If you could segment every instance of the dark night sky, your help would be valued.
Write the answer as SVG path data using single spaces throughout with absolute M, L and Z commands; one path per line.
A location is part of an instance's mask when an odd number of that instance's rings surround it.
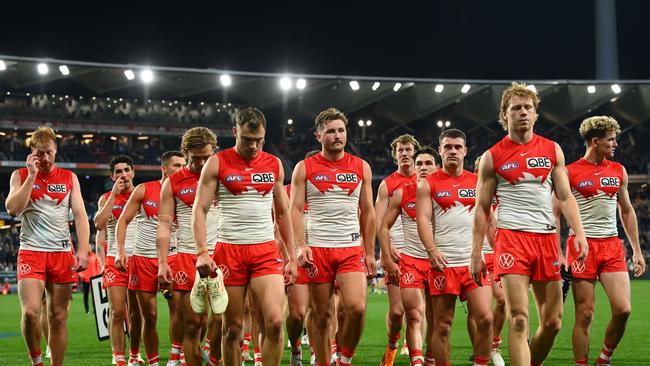
M 502 1 L 411 1 L 419 6 L 403 6 L 395 0 L 380 6 L 367 1 L 363 6 L 351 0 L 346 3 L 315 1 L 292 2 L 268 1 L 262 6 L 240 0 L 238 6 L 221 5 L 213 7 L 186 2 L 164 3 L 136 1 L 139 5 L 104 2 L 92 8 L 56 2 L 43 6 L 27 1 L 24 6 L 3 4 L 3 35 L 0 39 L 0 54 L 105 62 L 130 63 L 205 68 L 210 67 L 244 71 L 315 73 L 350 75 L 501 79 L 595 79 L 594 2 L 585 0 L 567 1 L 510 2 Z M 650 79 L 650 29 L 647 18 L 650 13 L 650 1 L 628 0 L 617 2 L 620 77 L 624 79 Z

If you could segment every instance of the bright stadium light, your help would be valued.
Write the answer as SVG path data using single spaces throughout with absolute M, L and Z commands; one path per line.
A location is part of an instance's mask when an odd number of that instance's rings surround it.
M 153 81 L 154 77 L 153 71 L 149 69 L 145 69 L 141 71 L 140 76 L 141 80 L 145 83 L 149 83 Z
M 359 126 L 362 127 L 364 126 L 364 122 L 363 120 L 359 120 L 358 123 Z
M 372 125 L 372 121 L 371 120 L 367 120 L 366 122 L 366 126 L 368 126 L 368 127 Z
M 64 76 L 66 76 L 70 74 L 70 71 L 67 65 L 60 65 L 59 68 L 60 73 Z
M 292 125 L 294 121 L 292 119 L 288 119 L 287 123 L 288 125 Z
M 536 94 L 537 94 L 537 90 L 534 84 L 530 84 L 529 86 L 528 84 L 526 88 L 530 90 Z
M 611 89 L 615 94 L 619 94 L 621 91 L 621 87 L 617 84 L 613 84 L 611 85 Z
M 135 79 L 135 75 L 133 71 L 129 69 L 128 69 L 124 71 L 124 74 L 128 81 L 129 80 L 133 80 Z
M 220 82 L 222 86 L 227 87 L 231 85 L 232 84 L 232 80 L 229 74 L 222 74 L 219 78 Z
M 439 120 L 438 122 L 437 120 L 437 126 L 440 128 L 444 127 L 443 126 L 443 121 Z
M 374 91 L 376 91 L 380 86 L 380 82 L 374 82 L 371 89 Z
M 465 94 L 470 90 L 471 86 L 468 84 L 464 84 L 462 88 L 461 87 L 461 91 L 464 95 Z
M 596 87 L 593 85 L 589 85 L 587 88 L 587 92 L 590 94 L 594 94 L 596 91 Z
M 301 78 L 296 81 L 296 88 L 300 90 L 301 90 L 305 89 L 306 85 L 306 80 L 303 78 Z
M 396 92 L 400 89 L 402 85 L 402 84 L 398 82 L 396 83 L 395 84 L 393 88 L 394 91 Z
M 37 70 L 40 75 L 44 75 L 48 74 L 49 70 L 48 65 L 44 63 L 39 63 L 37 66 Z
M 6 65 L 4 61 L 2 60 L 0 60 L 0 71 L 2 71 L 6 70 Z
M 434 89 L 435 92 L 438 93 L 442 93 L 442 92 L 444 89 L 444 85 L 440 84 L 437 84 Z
M 360 85 L 359 85 L 358 81 L 354 80 L 352 81 L 350 81 L 349 84 L 350 88 L 354 91 L 356 91 L 360 89 Z
M 286 77 L 282 77 L 279 81 L 280 86 L 282 90 L 287 91 L 291 89 L 292 87 L 292 80 L 288 77 L 284 76 Z
M 449 127 L 451 124 L 451 122 L 450 121 L 446 121 L 445 123 L 445 127 Z

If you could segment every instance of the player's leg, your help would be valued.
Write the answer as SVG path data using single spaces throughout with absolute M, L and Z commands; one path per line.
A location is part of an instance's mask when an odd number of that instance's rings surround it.
M 206 341 L 209 345 L 209 353 L 210 362 L 214 363 L 222 359 L 222 355 L 221 348 L 222 332 L 223 318 L 221 314 L 217 314 L 211 313 L 208 321 L 209 323 L 207 336 Z
M 561 326 L 563 311 L 563 304 L 561 286 L 561 281 L 532 281 L 532 287 L 539 318 L 539 326 L 537 330 L 530 340 L 530 356 L 532 365 L 541 365 L 548 355 L 553 345 L 556 336 L 559 332 Z
M 46 288 L 48 299 L 49 341 L 49 345 L 51 350 L 51 365 L 62 365 L 67 344 L 67 328 L 68 306 L 71 296 L 72 287 L 71 284 L 61 284 L 47 283 Z
M 451 335 L 451 331 L 455 310 L 456 295 L 446 294 L 432 296 L 433 314 L 433 329 L 432 338 L 429 339 L 435 360 L 437 365 L 450 365 L 450 350 L 449 339 Z
M 406 332 L 405 336 L 409 349 L 409 356 L 412 362 L 416 357 L 420 357 L 423 361 L 422 345 L 423 347 L 422 332 L 422 325 L 425 312 L 425 294 L 423 289 L 417 288 L 401 288 L 401 297 L 406 317 Z
M 525 275 L 511 274 L 503 274 L 501 277 L 504 288 L 504 292 L 506 304 L 506 310 L 509 320 L 508 348 L 511 364 L 517 366 L 530 366 L 530 352 L 528 343 L 529 321 L 529 300 L 528 295 L 529 277 Z
M 183 313 L 184 328 L 183 333 L 183 350 L 186 362 L 188 366 L 199 366 L 202 362 L 202 358 L 200 350 L 200 335 L 202 330 L 206 324 L 204 313 L 198 314 L 193 311 L 190 301 L 190 291 L 186 291 L 176 291 L 181 293 L 181 305 Z
M 222 341 L 223 359 L 224 365 L 241 365 L 241 352 L 239 343 L 243 325 L 243 316 L 244 302 L 247 286 L 225 286 L 228 292 L 229 300 L 228 306 L 223 315 L 223 330 Z
M 125 349 L 124 328 L 126 312 L 127 290 L 126 286 L 111 286 L 106 288 L 108 295 L 110 315 L 109 325 L 109 329 L 111 344 L 113 355 L 117 360 L 122 359 L 125 365 L 126 363 L 124 349 Z
M 573 351 L 576 364 L 581 363 L 585 364 L 588 362 L 589 346 L 589 335 L 594 314 L 595 302 L 594 290 L 595 284 L 595 280 L 583 279 L 574 278 L 572 282 L 573 293 L 573 297 L 575 305 L 575 319 L 572 336 Z
M 330 361 L 330 335 L 326 330 L 330 329 L 331 323 L 332 312 L 330 308 L 330 300 L 333 290 L 333 285 L 330 283 L 309 283 L 309 290 L 310 306 L 311 310 L 310 315 L 312 319 L 314 329 L 320 331 L 315 331 L 309 336 L 312 340 L 316 357 L 316 365 L 319 366 L 329 365 Z
M 136 361 L 140 355 L 140 345 L 142 340 L 143 322 L 140 307 L 137 300 L 136 291 L 127 290 L 128 313 L 129 319 L 129 327 L 128 331 L 129 333 L 130 349 L 129 362 Z
M 611 318 L 605 332 L 605 337 L 598 362 L 603 363 L 609 362 L 614 350 L 622 339 L 631 310 L 630 280 L 627 272 L 602 272 L 600 275 L 600 281 L 609 299 L 611 310 Z
M 501 334 L 506 319 L 505 312 L 505 297 L 503 288 L 500 281 L 496 283 L 494 273 L 489 273 L 493 297 L 495 300 L 495 304 L 493 310 L 493 332 L 492 351 L 498 352 L 501 344 Z
M 430 340 L 432 339 L 434 330 L 433 323 L 434 318 L 433 313 L 433 297 L 429 295 L 429 291 L 428 286 L 425 290 L 425 306 L 426 328 L 424 338 L 426 341 L 425 366 L 433 366 L 435 362 L 433 351 Z
M 336 280 L 338 284 L 345 316 L 344 324 L 339 324 L 340 329 L 341 341 L 337 345 L 341 353 L 341 357 L 340 361 L 341 365 L 346 365 L 350 363 L 363 331 L 365 322 L 365 315 L 367 295 L 367 285 L 366 274 L 363 272 L 345 272 L 336 274 Z
M 184 334 L 184 321 L 183 312 L 181 304 L 182 299 L 180 291 L 172 291 L 172 298 L 167 300 L 170 317 L 169 331 L 169 335 L 171 343 L 171 347 L 169 361 L 179 362 L 181 354 Z
M 45 289 L 45 283 L 41 280 L 33 278 L 25 278 L 18 281 L 18 293 L 21 305 L 21 326 L 22 334 L 32 360 L 41 358 L 41 338 L 42 334 L 40 322 L 40 316 L 42 311 L 42 300 Z
M 142 337 L 149 364 L 157 362 L 159 355 L 159 338 L 156 326 L 157 322 L 157 305 L 156 292 L 142 291 L 136 291 L 136 295 L 139 306 L 141 310 L 142 322 Z
M 400 294 L 400 288 L 390 283 L 386 283 L 387 292 L 389 301 L 389 308 L 386 317 L 386 323 L 388 342 L 380 364 L 390 366 L 392 366 L 396 351 L 398 346 L 398 342 L 403 324 L 403 320 L 405 311 Z
M 490 287 L 485 286 L 476 288 L 467 293 L 468 317 L 472 317 L 472 322 L 475 327 L 475 332 L 473 342 L 472 341 L 475 365 L 486 365 L 489 359 L 492 340 L 492 328 L 493 318 L 491 306 L 492 295 Z
M 282 357 L 283 347 L 283 326 L 284 284 L 284 280 L 282 274 L 271 274 L 257 277 L 252 277 L 250 281 L 250 288 L 261 311 L 264 321 L 264 341 L 262 348 L 263 361 L 265 365 L 280 365 Z
M 287 288 L 288 312 L 286 320 L 287 335 L 292 348 L 292 357 L 295 353 L 296 357 L 301 356 L 301 341 L 303 329 L 305 325 L 305 318 L 307 310 L 309 298 L 308 288 L 306 284 L 295 284 Z

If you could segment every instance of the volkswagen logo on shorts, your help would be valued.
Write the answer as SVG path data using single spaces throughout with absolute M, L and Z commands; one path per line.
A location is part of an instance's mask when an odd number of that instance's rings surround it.
M 106 283 L 109 284 L 115 281 L 115 274 L 112 272 L 107 272 L 105 277 L 106 279 Z
M 499 264 L 500 268 L 504 269 L 508 269 L 510 268 L 514 265 L 515 261 L 513 255 L 509 253 L 504 253 L 500 255 L 499 260 Z
M 434 279 L 433 283 L 435 288 L 442 291 L 443 290 L 445 289 L 446 283 L 446 278 L 443 276 L 438 276 Z
M 139 276 L 138 278 L 137 274 L 131 274 L 129 278 L 129 284 L 133 286 L 138 286 L 139 282 Z
M 228 278 L 229 274 L 229 268 L 225 265 L 221 264 L 217 267 L 221 270 L 224 279 Z
M 187 273 L 183 271 L 180 271 L 175 274 L 175 278 L 174 279 L 177 284 L 182 285 L 189 283 L 188 282 L 188 277 Z
M 415 277 L 411 272 L 407 272 L 402 275 L 402 280 L 404 284 L 410 284 L 414 283 Z
M 23 263 L 18 266 L 18 273 L 22 275 L 25 275 L 31 272 L 31 267 L 29 264 Z
M 584 262 L 581 262 L 577 260 L 574 260 L 571 266 L 573 272 L 576 273 L 582 273 L 585 271 L 586 267 Z
M 306 273 L 309 278 L 315 278 L 318 274 L 318 268 L 315 266 L 313 265 L 306 268 Z

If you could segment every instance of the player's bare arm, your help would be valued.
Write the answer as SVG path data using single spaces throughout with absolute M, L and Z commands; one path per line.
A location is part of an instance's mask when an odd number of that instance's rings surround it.
M 27 157 L 26 164 L 28 171 L 28 175 L 24 182 L 20 183 L 20 174 L 18 170 L 13 172 L 10 179 L 10 190 L 5 203 L 7 211 L 11 216 L 18 216 L 27 206 L 29 202 L 32 189 L 37 173 L 38 159 L 35 154 L 31 154 Z
M 399 216 L 401 210 L 402 190 L 397 190 L 388 201 L 388 205 L 384 208 L 383 218 L 380 223 L 378 234 L 379 240 L 381 247 L 382 259 L 382 263 L 389 281 L 393 284 L 397 286 L 399 285 L 399 267 L 392 257 L 390 249 L 390 230 Z
M 144 185 L 140 184 L 134 190 L 128 200 L 117 222 L 116 229 L 116 237 L 117 255 L 115 259 L 115 267 L 121 270 L 126 270 L 128 266 L 128 258 L 125 251 L 125 243 L 127 227 L 134 218 L 137 213 L 144 196 L 145 190 Z
M 273 199 L 275 216 L 278 230 L 284 246 L 287 255 L 289 260 L 286 267 L 286 275 L 290 277 L 293 283 L 297 277 L 297 265 L 295 253 L 294 234 L 292 226 L 291 215 L 289 207 L 289 201 L 282 183 L 284 180 L 284 173 L 282 165 L 278 158 L 279 172 L 273 188 Z
M 175 203 L 172 191 L 170 180 L 166 179 L 162 184 L 160 202 L 158 213 L 157 239 L 156 241 L 158 261 L 159 266 L 158 271 L 158 279 L 159 283 L 168 285 L 172 283 L 173 278 L 173 274 L 168 262 L 168 254 L 170 245 L 172 228 L 175 211 Z
M 492 198 L 496 190 L 497 180 L 493 168 L 493 162 L 491 153 L 487 150 L 482 156 L 478 174 L 477 189 L 477 193 L 473 231 L 473 241 L 470 267 L 470 271 L 474 280 L 477 284 L 482 285 L 481 280 L 486 274 L 487 269 L 481 255 L 483 241 L 489 230 L 489 220 L 491 216 L 491 210 Z
M 72 177 L 72 190 L 70 198 L 70 204 L 75 222 L 75 229 L 78 240 L 78 247 L 75 256 L 75 263 L 73 269 L 75 271 L 82 271 L 86 269 L 88 264 L 88 257 L 90 250 L 89 242 L 90 232 L 89 222 L 80 190 L 80 185 L 77 176 L 73 172 Z
M 620 219 L 627 237 L 633 249 L 633 255 L 634 273 L 635 277 L 638 277 L 645 273 L 646 268 L 646 264 L 640 247 L 637 216 L 629 197 L 628 186 L 628 175 L 626 169 L 623 167 L 623 180 L 620 188 L 617 194 L 619 209 L 619 213 Z
M 299 265 L 306 266 L 313 264 L 313 258 L 310 249 L 305 242 L 304 237 L 304 211 L 306 188 L 306 175 L 304 161 L 301 161 L 294 167 L 291 184 L 290 205 L 291 222 L 293 229 L 293 236 L 296 244 L 300 250 L 298 261 Z
M 445 256 L 437 247 L 435 243 L 433 231 L 435 228 L 435 219 L 433 213 L 433 206 L 431 198 L 431 191 L 427 180 L 423 179 L 418 182 L 416 194 L 416 221 L 418 234 L 427 252 L 431 265 L 434 270 L 442 271 L 447 266 L 447 260 Z
M 364 178 L 363 178 L 359 204 L 360 210 L 360 220 L 361 232 L 364 239 L 366 268 L 368 277 L 374 277 L 376 274 L 376 264 L 374 255 L 374 251 L 376 236 L 376 224 L 374 208 L 372 201 L 372 172 L 369 165 L 364 160 L 363 167 Z
M 209 254 L 207 244 L 207 236 L 206 217 L 214 198 L 215 193 L 217 189 L 219 169 L 219 160 L 218 156 L 214 155 L 208 159 L 202 170 L 197 186 L 197 190 L 192 210 L 192 225 L 195 242 L 197 246 L 197 270 L 202 274 L 207 276 L 209 272 L 215 271 L 217 267 Z

